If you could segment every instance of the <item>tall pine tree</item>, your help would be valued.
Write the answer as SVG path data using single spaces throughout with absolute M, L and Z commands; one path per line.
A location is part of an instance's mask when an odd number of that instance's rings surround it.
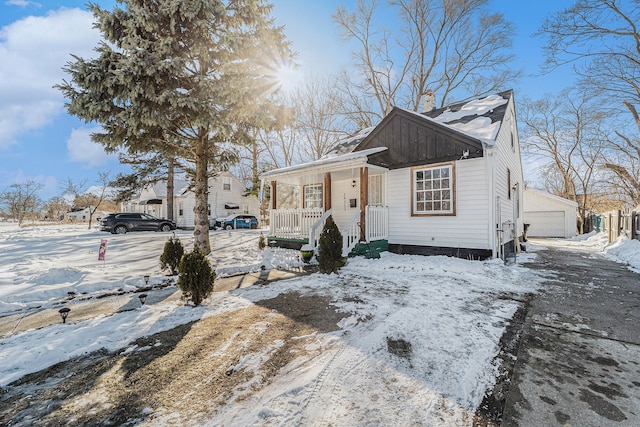
M 261 0 L 117 0 L 119 5 L 111 11 L 104 10 L 94 3 L 89 4 L 104 39 L 96 49 L 98 56 L 94 59 L 84 59 L 76 56 L 64 69 L 72 77 L 58 86 L 68 100 L 67 110 L 86 121 L 102 124 L 103 132 L 92 135 L 93 140 L 104 145 L 108 151 L 172 153 L 191 164 L 189 178 L 194 182 L 195 204 L 194 245 L 206 254 L 210 252 L 208 210 L 208 175 L 227 168 L 238 160 L 236 144 L 244 142 L 236 135 L 242 128 L 236 124 L 256 121 L 257 109 L 271 98 L 277 87 L 272 77 L 279 64 L 288 62 L 291 53 L 281 27 L 276 26 L 270 16 L 272 6 Z

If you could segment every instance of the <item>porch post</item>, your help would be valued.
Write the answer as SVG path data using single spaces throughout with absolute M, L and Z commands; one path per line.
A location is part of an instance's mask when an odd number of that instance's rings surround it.
M 325 212 L 331 209 L 331 173 L 327 171 L 324 175 L 323 201 L 323 207 Z
M 368 167 L 361 167 L 360 170 L 360 218 L 361 230 L 360 241 L 366 241 L 366 207 L 368 204 Z
M 277 181 L 271 181 L 271 191 L 270 195 L 271 199 L 271 207 L 272 211 L 277 209 Z

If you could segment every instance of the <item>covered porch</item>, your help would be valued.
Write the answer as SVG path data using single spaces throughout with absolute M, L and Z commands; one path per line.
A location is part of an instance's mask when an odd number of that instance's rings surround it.
M 385 204 L 386 198 L 386 168 L 367 164 L 367 156 L 381 151 L 380 147 L 372 150 L 367 150 L 273 171 L 263 175 L 263 179 L 270 185 L 270 228 L 268 238 L 270 244 L 283 247 L 298 248 L 305 244 L 317 247 L 319 238 L 327 218 L 331 215 L 343 236 L 343 256 L 347 256 L 357 249 L 359 243 L 374 246 L 378 249 L 386 250 L 388 237 L 388 208 Z

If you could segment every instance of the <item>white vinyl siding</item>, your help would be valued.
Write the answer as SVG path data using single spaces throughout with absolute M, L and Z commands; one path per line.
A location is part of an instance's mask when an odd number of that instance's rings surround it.
M 478 249 L 491 249 L 489 239 L 489 213 L 490 209 L 489 194 L 486 184 L 486 164 L 482 158 L 455 162 L 456 194 L 456 216 L 411 216 L 412 204 L 410 190 L 411 168 L 406 168 L 389 171 L 388 175 L 389 237 L 389 243 L 395 244 Z
M 517 131 L 517 126 L 515 122 L 513 106 L 511 103 L 505 114 L 505 121 L 501 126 L 496 141 L 496 149 L 497 163 L 495 173 L 495 180 L 496 195 L 499 199 L 500 203 L 498 204 L 500 211 L 498 216 L 502 222 L 513 221 L 515 215 L 517 222 L 519 237 L 523 232 L 523 226 L 522 215 L 518 215 L 522 210 L 522 194 L 524 182 L 520 156 L 520 152 Z M 513 194 L 513 187 L 516 186 L 515 194 Z

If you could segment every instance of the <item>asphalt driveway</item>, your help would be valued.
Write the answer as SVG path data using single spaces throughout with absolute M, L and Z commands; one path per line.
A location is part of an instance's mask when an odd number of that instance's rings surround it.
M 542 245 L 535 263 L 526 264 L 531 268 L 540 270 L 548 279 L 531 301 L 524 324 L 523 337 L 519 347 L 511 385 L 506 400 L 502 421 L 502 426 L 640 426 L 640 275 L 631 271 L 624 265 L 606 259 L 599 255 L 577 249 L 555 248 L 543 240 L 534 240 L 535 245 Z

